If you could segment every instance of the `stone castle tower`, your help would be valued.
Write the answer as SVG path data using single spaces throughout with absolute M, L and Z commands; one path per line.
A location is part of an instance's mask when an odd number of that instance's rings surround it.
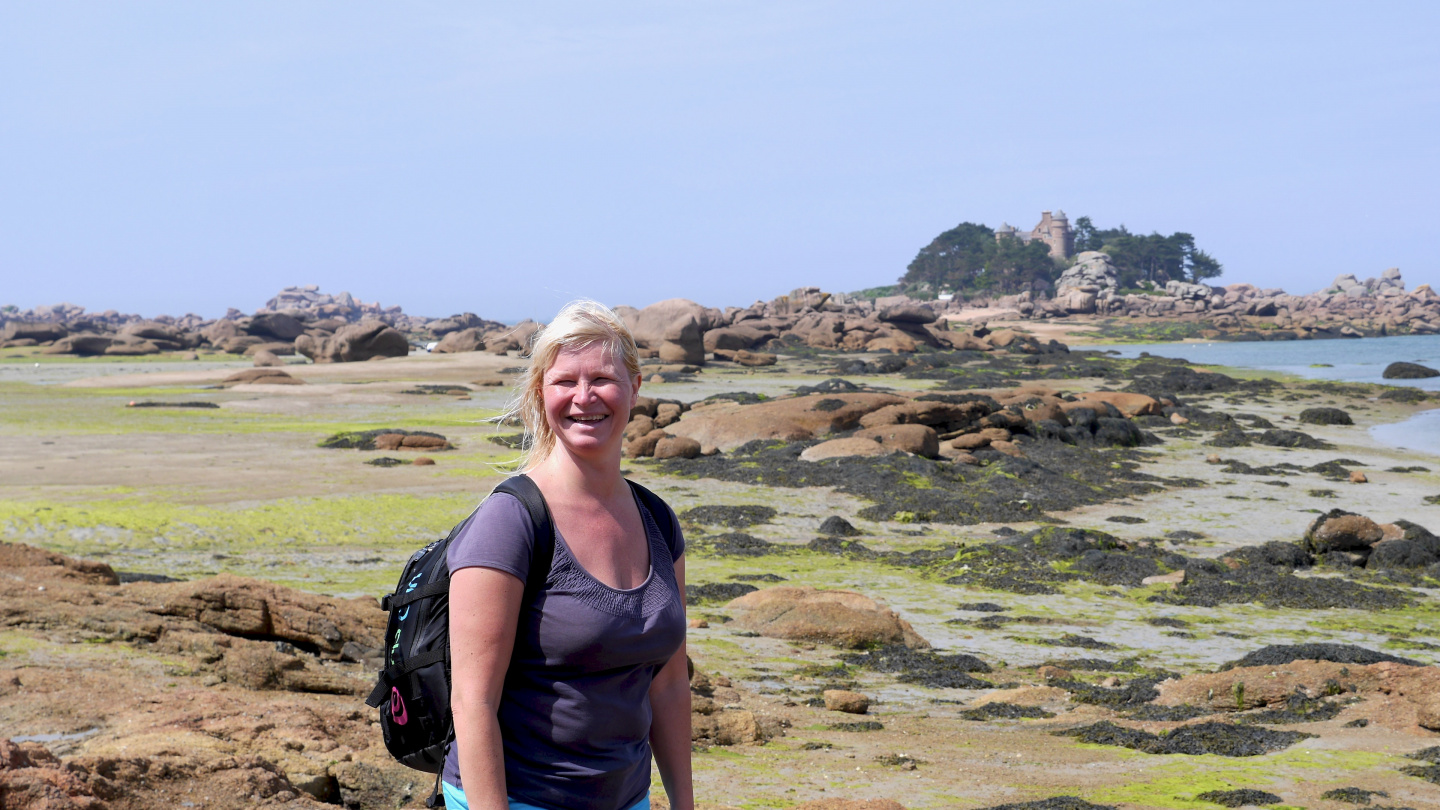
M 1037 239 L 1048 245 L 1050 256 L 1064 260 L 1074 253 L 1074 232 L 1063 210 L 1056 210 L 1053 215 L 1051 211 L 1043 211 L 1040 223 L 1029 232 L 1022 232 L 1004 222 L 995 233 L 997 240 L 1006 237 L 1016 238 L 1026 243 Z

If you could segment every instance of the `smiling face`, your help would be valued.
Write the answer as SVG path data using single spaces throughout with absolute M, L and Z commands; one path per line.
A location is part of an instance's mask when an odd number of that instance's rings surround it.
M 542 395 L 546 418 L 556 438 L 557 448 L 579 457 L 598 458 L 612 453 L 618 456 L 624 430 L 638 394 L 639 378 L 629 376 L 620 357 L 600 341 L 581 348 L 561 350 L 543 377 Z

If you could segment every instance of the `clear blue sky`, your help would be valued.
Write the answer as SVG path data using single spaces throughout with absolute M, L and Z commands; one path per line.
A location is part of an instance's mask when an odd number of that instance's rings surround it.
M 639 305 L 678 295 L 716 306 L 743 305 L 809 284 L 840 292 L 893 282 L 933 235 L 964 220 L 1031 227 L 1046 208 L 1141 232 L 1187 230 L 1227 268 L 1222 279 L 1309 293 L 1342 272 L 1367 277 L 1398 265 L 1409 286 L 1440 283 L 1440 2 L 1046 3 L 697 1 L 476 4 L 457 2 L 0 2 L 0 302 L 26 307 L 63 301 L 149 315 L 253 310 L 284 285 L 312 283 L 430 316 L 468 310 L 502 320 L 548 315 L 573 296 Z

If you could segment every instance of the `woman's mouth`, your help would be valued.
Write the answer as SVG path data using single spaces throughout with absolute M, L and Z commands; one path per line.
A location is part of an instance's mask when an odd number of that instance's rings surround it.
M 585 423 L 593 423 L 601 421 L 609 417 L 607 414 L 597 414 L 589 415 L 583 414 L 581 415 L 573 415 L 569 418 L 573 421 Z

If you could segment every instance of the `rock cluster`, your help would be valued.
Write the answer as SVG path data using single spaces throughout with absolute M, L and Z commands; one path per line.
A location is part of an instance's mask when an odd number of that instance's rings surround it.
M 838 457 L 884 455 L 897 452 L 976 463 L 971 453 L 986 447 L 1011 456 L 1024 455 L 1013 439 L 1018 435 L 1058 439 L 1070 443 L 1136 447 L 1148 441 L 1132 420 L 1136 417 L 1162 415 L 1176 403 L 1142 394 L 1121 392 L 1085 392 L 1067 395 L 1049 387 L 1030 387 L 950 394 L 906 394 L 859 390 L 809 393 L 748 404 L 716 398 L 691 404 L 665 425 L 663 433 L 692 440 L 700 453 L 731 450 L 754 441 L 798 442 L 845 434 L 807 447 L 799 458 L 816 462 Z M 646 455 L 640 440 L 658 441 L 661 431 L 651 421 L 636 416 L 627 431 L 636 450 L 631 456 Z
M 1440 333 L 1440 296 L 1426 284 L 1407 292 L 1399 269 L 1386 270 L 1380 277 L 1361 280 L 1352 275 L 1342 275 L 1324 289 L 1308 295 L 1292 295 L 1279 288 L 1261 289 L 1243 282 L 1220 287 L 1171 280 L 1151 294 L 1119 294 L 1116 272 L 1107 255 L 1097 252 L 1080 253 L 1057 282 L 1053 300 L 1030 291 L 994 299 L 982 298 L 948 304 L 945 315 L 964 320 L 967 308 L 999 309 L 1019 318 L 1058 318 L 1081 313 L 1118 317 L 1202 320 L 1217 331 L 1212 337 L 1235 331 L 1258 331 L 1261 338 L 1318 338 Z
M 1380 525 L 1366 516 L 1335 509 L 1313 520 L 1306 530 L 1303 541 L 1304 550 L 1333 566 L 1376 569 L 1393 568 L 1425 568 L 1440 563 L 1440 539 L 1423 527 L 1405 520 Z
M 424 800 L 430 784 L 389 756 L 373 712 L 361 705 L 378 669 L 386 616 L 373 598 L 343 599 L 312 594 L 261 581 L 227 575 L 189 582 L 126 582 L 104 563 L 75 559 L 22 544 L 0 543 L 0 627 L 47 644 L 106 644 L 107 666 L 76 666 L 63 656 L 21 666 L 0 662 L 0 697 L 13 735 L 80 729 L 48 744 L 0 739 L 0 807 L 143 809 L 195 805 L 235 808 L 261 805 L 379 807 L 412 806 Z M 788 722 L 766 711 L 722 676 L 694 671 L 692 735 L 697 745 L 759 744 L 784 734 Z

